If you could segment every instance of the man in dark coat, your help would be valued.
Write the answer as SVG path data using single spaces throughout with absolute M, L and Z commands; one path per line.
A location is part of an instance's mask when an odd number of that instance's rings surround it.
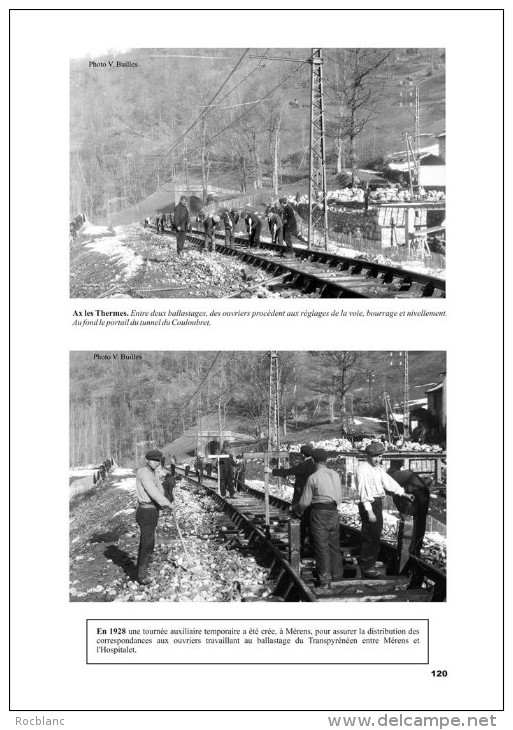
M 234 210 L 230 211 L 226 210 L 221 214 L 221 222 L 223 223 L 225 232 L 225 245 L 234 248 L 235 246 L 235 228 L 239 219 L 238 212 Z
M 281 198 L 280 202 L 282 206 L 283 236 L 288 253 L 292 253 L 293 249 L 292 240 L 292 236 L 297 237 L 298 234 L 296 218 L 294 209 L 290 202 L 288 202 L 286 198 Z
M 272 476 L 283 477 L 294 476 L 295 480 L 291 511 L 297 516 L 300 516 L 300 524 L 301 548 L 304 549 L 308 531 L 309 518 L 310 514 L 308 507 L 301 513 L 298 507 L 308 477 L 316 471 L 316 466 L 312 458 L 313 448 L 309 443 L 301 446 L 300 453 L 302 457 L 302 461 L 295 466 L 288 469 L 276 468 L 272 470 Z
M 173 219 L 173 224 L 176 232 L 177 250 L 177 254 L 180 255 L 184 248 L 186 235 L 187 231 L 190 230 L 190 218 L 189 211 L 186 204 L 187 200 L 187 196 L 182 196 L 178 205 L 175 207 Z
M 235 497 L 234 484 L 234 470 L 236 467 L 236 463 L 231 453 L 226 449 L 226 453 L 221 456 L 223 457 L 218 460 L 219 464 L 220 482 L 220 490 L 221 496 L 225 497 L 228 488 L 229 496 L 231 498 Z
M 236 490 L 240 492 L 246 492 L 245 480 L 245 476 L 246 466 L 244 459 L 242 455 L 238 455 L 236 461 L 237 466 L 235 478 L 235 482 Z
M 420 556 L 426 529 L 426 522 L 429 509 L 430 493 L 427 481 L 411 470 L 402 469 L 404 461 L 399 459 L 395 459 L 390 462 L 388 473 L 404 490 L 406 494 L 414 496 L 414 502 L 397 495 L 392 496 L 394 503 L 401 514 L 413 516 L 413 528 L 410 545 L 410 555 Z
M 260 244 L 261 221 L 257 214 L 253 212 L 249 211 L 243 216 L 245 221 L 247 230 L 249 237 L 249 248 L 258 248 Z
M 194 467 L 196 474 L 198 485 L 200 487 L 202 487 L 203 479 L 203 475 L 205 464 L 203 457 L 201 453 L 197 453 L 195 462 L 194 463 Z
M 271 232 L 272 242 L 278 245 L 283 245 L 283 222 L 281 217 L 279 213 L 275 211 L 271 211 L 268 216 L 269 227 Z

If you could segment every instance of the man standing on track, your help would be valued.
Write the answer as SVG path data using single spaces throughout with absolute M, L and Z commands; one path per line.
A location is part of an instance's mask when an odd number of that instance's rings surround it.
M 403 488 L 385 472 L 381 465 L 382 458 L 385 448 L 381 442 L 373 441 L 365 447 L 366 460 L 359 463 L 356 472 L 356 486 L 360 500 L 358 507 L 362 524 L 361 531 L 361 545 L 360 564 L 363 577 L 368 578 L 380 578 L 380 573 L 375 568 L 380 548 L 380 541 L 383 525 L 383 501 L 386 492 L 402 496 L 411 501 L 415 498 L 411 495 L 406 495 Z
M 249 248 L 258 248 L 260 245 L 261 221 L 257 214 L 255 212 L 247 211 L 244 216 L 245 221 L 249 239 Z
M 272 210 L 269 214 L 268 218 L 270 231 L 271 231 L 272 242 L 278 245 L 283 246 L 283 222 L 280 214 L 276 211 Z
M 198 485 L 198 487 L 202 487 L 203 479 L 203 475 L 205 463 L 202 454 L 198 451 L 196 457 L 194 464 Z
M 210 215 L 204 220 L 205 237 L 203 249 L 211 252 L 214 250 L 214 243 L 215 231 L 220 221 L 220 217 L 217 215 Z
M 187 207 L 187 196 L 181 196 L 179 204 L 175 207 L 173 219 L 174 228 L 176 232 L 177 250 L 177 254 L 180 255 L 184 248 L 186 235 L 187 231 L 190 230 L 190 218 L 189 211 Z
M 319 583 L 319 588 L 315 591 L 321 596 L 329 593 L 331 589 L 331 581 L 339 581 L 343 579 L 343 566 L 340 548 L 340 520 L 337 507 L 342 501 L 342 488 L 340 478 L 337 472 L 327 467 L 328 453 L 322 449 L 313 449 L 312 457 L 316 467 L 316 471 L 308 477 L 298 507 L 303 510 L 311 507 L 309 527 Z
M 232 454 L 227 447 L 224 452 L 218 460 L 218 466 L 220 478 L 220 490 L 221 496 L 225 497 L 228 488 L 229 496 L 231 498 L 235 497 L 234 484 L 234 470 L 237 466 Z
M 283 236 L 287 249 L 287 253 L 293 253 L 292 236 L 297 237 L 298 233 L 297 227 L 296 216 L 293 206 L 286 198 L 281 198 L 280 203 L 282 206 Z
M 147 464 L 138 470 L 136 476 L 136 494 L 138 502 L 136 513 L 136 521 L 140 529 L 140 540 L 136 572 L 138 582 L 144 585 L 151 582 L 148 576 L 148 567 L 154 549 L 155 533 L 159 517 L 159 511 L 166 507 L 174 510 L 173 504 L 164 495 L 164 488 L 162 482 L 161 464 L 162 454 L 159 450 L 150 450 L 145 456 Z
M 306 539 L 308 534 L 308 529 L 310 514 L 310 509 L 306 508 L 301 511 L 298 506 L 303 493 L 308 477 L 316 471 L 316 466 L 312 458 L 314 448 L 309 444 L 305 444 L 299 449 L 303 460 L 298 464 L 288 469 L 276 468 L 271 471 L 272 476 L 283 477 L 295 476 L 294 490 L 292 500 L 291 511 L 298 516 L 300 516 L 300 528 L 301 550 L 304 553 Z
M 237 211 L 233 210 L 231 211 L 225 210 L 221 216 L 221 220 L 224 225 L 225 235 L 225 242 L 226 246 L 233 248 L 235 247 L 235 227 L 239 219 Z

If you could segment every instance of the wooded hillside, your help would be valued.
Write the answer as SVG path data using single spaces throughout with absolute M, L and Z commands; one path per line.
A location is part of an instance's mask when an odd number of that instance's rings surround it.
M 120 464 L 134 458 L 137 443 L 141 454 L 146 444 L 164 446 L 208 414 L 221 415 L 224 429 L 241 432 L 256 437 L 266 431 L 269 373 L 269 358 L 266 352 L 151 352 L 125 353 L 131 359 L 121 359 L 121 353 L 95 353 L 110 356 L 109 360 L 95 358 L 93 352 L 72 352 L 71 356 L 70 459 L 72 465 L 93 463 L 112 455 Z M 282 421 L 286 422 L 289 435 L 312 424 L 340 418 L 348 406 L 348 395 L 356 414 L 380 415 L 383 409 L 380 393 L 385 389 L 394 401 L 401 402 L 403 389 L 403 357 L 399 352 L 279 352 Z M 427 387 L 439 380 L 439 373 L 445 370 L 445 352 L 409 352 L 410 399 L 422 398 Z
M 136 49 L 106 57 L 74 59 L 71 64 L 70 165 L 71 180 L 70 203 L 72 212 L 85 212 L 93 221 L 140 201 L 167 182 L 198 184 L 206 191 L 208 184 L 244 192 L 277 184 L 298 181 L 307 174 L 309 157 L 310 79 L 309 49 Z M 421 84 L 421 132 L 439 133 L 445 127 L 445 52 L 439 49 L 324 49 L 324 66 L 327 154 L 332 182 L 344 168 L 374 164 L 393 150 L 404 149 L 403 132 L 414 130 L 409 95 L 414 84 Z M 284 57 L 291 60 L 268 60 L 272 57 Z

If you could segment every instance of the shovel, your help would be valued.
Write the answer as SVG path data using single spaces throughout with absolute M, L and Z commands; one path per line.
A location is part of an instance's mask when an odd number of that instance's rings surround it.
M 186 547 L 176 516 L 174 510 L 172 510 L 172 513 L 174 521 L 178 534 L 187 562 L 190 568 L 192 565 L 192 561 Z

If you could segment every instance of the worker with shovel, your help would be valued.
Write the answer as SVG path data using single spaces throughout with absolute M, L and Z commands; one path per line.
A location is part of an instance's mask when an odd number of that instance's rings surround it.
M 154 550 L 155 538 L 155 533 L 161 509 L 168 508 L 174 512 L 174 505 L 164 494 L 164 487 L 162 481 L 162 471 L 161 462 L 163 455 L 159 450 L 150 450 L 145 455 L 146 465 L 138 470 L 136 476 L 136 494 L 138 502 L 136 513 L 136 521 L 140 529 L 140 540 L 136 572 L 137 579 L 140 584 L 145 585 L 151 582 L 148 576 L 148 566 Z

